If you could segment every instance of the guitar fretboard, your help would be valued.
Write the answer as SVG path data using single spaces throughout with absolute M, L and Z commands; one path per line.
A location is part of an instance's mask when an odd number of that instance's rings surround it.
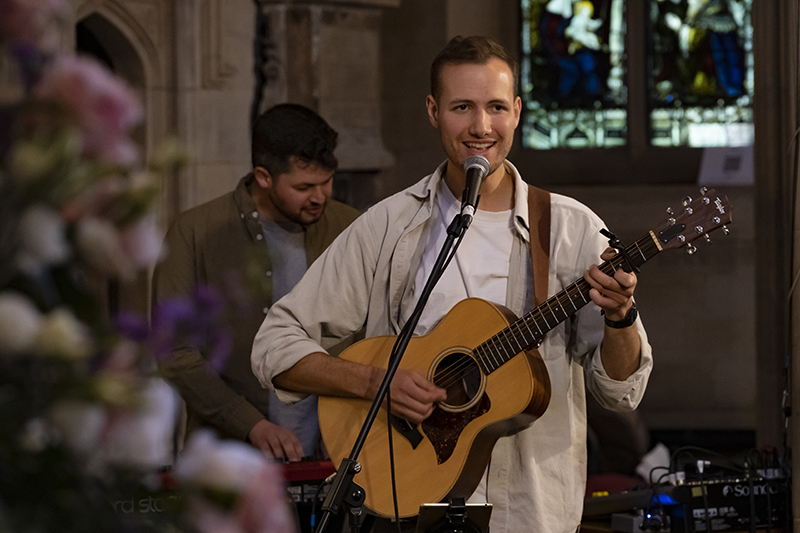
M 542 304 L 484 342 L 472 351 L 486 376 L 501 366 L 517 354 L 528 348 L 539 345 L 546 334 L 590 302 L 589 292 L 592 287 L 584 278 L 581 278 Z M 636 268 L 657 254 L 661 250 L 653 232 L 650 232 L 625 249 L 631 261 Z M 623 266 L 625 260 L 621 253 L 613 259 L 602 263 L 599 268 L 603 273 L 610 275 Z

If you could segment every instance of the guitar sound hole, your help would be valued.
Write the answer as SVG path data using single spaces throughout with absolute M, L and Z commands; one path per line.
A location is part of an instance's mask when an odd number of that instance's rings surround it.
M 435 370 L 433 381 L 436 385 L 448 391 L 445 403 L 452 408 L 457 408 L 469 404 L 480 392 L 482 375 L 477 363 L 467 354 L 456 352 L 445 356 L 438 364 Z

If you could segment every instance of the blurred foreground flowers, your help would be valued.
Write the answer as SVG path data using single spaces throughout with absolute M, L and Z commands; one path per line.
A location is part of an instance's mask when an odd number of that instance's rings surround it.
M 226 332 L 214 328 L 213 317 L 219 314 L 214 295 L 200 288 L 192 301 L 173 301 L 154 311 L 153 329 L 144 318 L 128 314 L 108 318 L 85 281 L 90 278 L 129 280 L 158 261 L 161 238 L 153 212 L 158 178 L 181 164 L 173 148 L 145 170 L 130 132 L 143 117 L 139 102 L 125 84 L 93 59 L 58 54 L 59 21 L 66 0 L 0 0 L 0 72 L 8 87 L 0 86 L 0 219 L 0 532 L 196 531 L 281 532 L 294 530 L 279 472 L 256 451 L 242 443 L 224 442 L 205 432 L 193 437 L 173 472 L 165 475 L 163 467 L 173 464 L 171 443 L 178 405 L 172 390 L 153 374 L 154 358 L 165 355 L 178 337 L 213 346 L 216 361 L 223 360 L 231 342 Z

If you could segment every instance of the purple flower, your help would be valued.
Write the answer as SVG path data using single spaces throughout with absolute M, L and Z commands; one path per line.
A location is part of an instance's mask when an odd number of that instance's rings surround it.
M 145 342 L 149 336 L 149 326 L 143 318 L 137 314 L 131 312 L 123 311 L 117 315 L 115 320 L 117 329 L 131 339 L 137 342 Z
M 176 298 L 164 300 L 153 308 L 149 327 L 143 319 L 131 313 L 120 313 L 116 319 L 117 328 L 131 339 L 147 346 L 148 350 L 156 360 L 162 360 L 170 356 L 175 349 L 184 348 L 192 348 L 200 350 L 205 353 L 211 370 L 218 371 L 223 367 L 231 350 L 233 341 L 231 329 L 222 325 L 224 302 L 220 294 L 212 288 L 205 286 L 198 286 L 190 298 Z

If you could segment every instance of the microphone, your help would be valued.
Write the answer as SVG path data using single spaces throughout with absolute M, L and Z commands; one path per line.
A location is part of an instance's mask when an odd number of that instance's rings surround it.
M 483 156 L 475 155 L 467 158 L 464 164 L 464 169 L 466 176 L 466 186 L 462 196 L 462 201 L 461 214 L 466 226 L 470 224 L 478 205 L 480 189 L 483 180 L 489 172 L 489 161 Z

